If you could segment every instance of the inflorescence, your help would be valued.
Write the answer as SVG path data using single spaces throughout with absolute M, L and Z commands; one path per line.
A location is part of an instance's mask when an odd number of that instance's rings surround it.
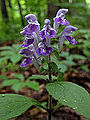
M 55 18 L 54 19 L 53 29 L 50 25 L 50 21 L 49 19 L 45 19 L 43 28 L 40 32 L 40 25 L 37 20 L 36 16 L 33 14 L 26 15 L 25 18 L 29 24 L 25 27 L 24 26 L 23 31 L 19 32 L 21 33 L 21 35 L 25 36 L 25 39 L 22 45 L 20 46 L 23 48 L 25 47 L 25 49 L 22 49 L 19 53 L 22 55 L 24 55 L 25 59 L 22 62 L 20 66 L 22 67 L 26 67 L 28 65 L 32 62 L 34 61 L 37 62 L 37 59 L 41 54 L 46 56 L 50 54 L 53 50 L 53 49 L 50 45 L 50 39 L 54 37 L 55 37 L 58 32 L 59 25 L 64 25 L 66 26 L 62 33 L 61 34 L 60 38 L 59 36 L 58 48 L 59 52 L 61 50 L 64 43 L 65 39 L 69 41 L 70 43 L 74 45 L 77 44 L 76 40 L 71 36 L 69 35 L 73 32 L 77 30 L 77 28 L 70 25 L 70 23 L 65 19 L 65 15 L 68 11 L 68 9 L 60 9 L 57 13 Z

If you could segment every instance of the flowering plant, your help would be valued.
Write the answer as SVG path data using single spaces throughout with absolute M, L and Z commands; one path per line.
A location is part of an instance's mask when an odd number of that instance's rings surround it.
M 26 21 L 27 19 L 28 25 L 22 29 L 24 30 L 20 32 L 25 38 L 25 39 L 22 45 L 21 46 L 22 50 L 19 53 L 25 57 L 20 66 L 22 67 L 26 67 L 28 65 L 32 62 L 38 70 L 42 70 L 41 69 L 43 65 L 41 64 L 44 64 L 43 59 L 48 66 L 48 69 L 44 69 L 48 72 L 48 77 L 46 74 L 43 78 L 43 74 L 39 77 L 48 81 L 47 82 L 46 88 L 49 94 L 48 101 L 48 105 L 46 106 L 44 106 L 37 101 L 31 98 L 25 97 L 20 95 L 10 94 L 1 95 L 0 97 L 0 101 L 3 101 L 4 106 L 8 103 L 9 103 L 9 107 L 3 108 L 3 111 L 6 111 L 5 115 L 4 115 L 0 113 L 2 120 L 8 119 L 19 115 L 21 114 L 33 105 L 34 105 L 47 111 L 47 119 L 50 120 L 52 116 L 54 111 L 59 107 L 63 105 L 67 106 L 73 109 L 80 114 L 88 118 L 90 118 L 90 97 L 87 91 L 83 88 L 73 83 L 69 82 L 63 82 L 62 79 L 62 74 L 56 63 L 51 58 L 56 56 L 58 59 L 57 55 L 54 55 L 55 51 L 58 49 L 58 56 L 61 51 L 65 40 L 69 41 L 70 43 L 74 45 L 77 44 L 76 39 L 71 36 L 72 32 L 76 31 L 78 29 L 75 27 L 70 25 L 70 23 L 65 19 L 65 15 L 68 11 L 68 9 L 60 9 L 57 13 L 55 18 L 54 19 L 53 29 L 50 25 L 50 21 L 49 19 L 45 19 L 43 28 L 44 29 L 40 30 L 40 25 L 37 20 L 36 16 L 34 14 L 30 14 L 26 16 L 25 17 Z M 56 38 L 58 32 L 59 26 L 59 25 L 63 25 L 66 27 L 65 28 L 62 32 L 59 38 L 58 44 L 58 48 L 53 47 L 52 48 L 53 45 L 51 43 L 52 38 Z M 53 98 L 57 100 L 58 101 L 56 105 L 54 107 L 52 100 Z M 57 77 L 52 75 L 53 71 L 54 72 L 58 73 Z M 37 80 L 39 76 L 37 74 Z M 51 56 L 52 52 L 54 54 Z M 7 113 L 7 109 L 9 109 L 8 111 Z M 14 107 L 14 108 L 12 107 L 13 105 Z M 6 119 L 5 117 L 6 114 Z M 7 103 L 6 101 L 7 99 Z

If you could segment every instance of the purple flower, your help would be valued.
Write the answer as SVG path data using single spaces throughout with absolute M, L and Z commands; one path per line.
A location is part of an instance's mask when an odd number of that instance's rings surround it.
M 25 18 L 28 22 L 28 23 L 32 22 L 36 22 L 37 20 L 36 16 L 33 14 L 29 14 L 25 16 Z
M 37 20 L 36 16 L 32 14 L 28 14 L 30 15 L 25 16 L 25 18 L 28 22 L 29 23 L 25 28 L 24 26 L 23 31 L 20 32 L 20 34 L 25 36 L 26 37 L 31 36 L 29 35 L 33 32 L 36 32 L 40 30 L 40 25 Z
M 71 36 L 65 36 L 63 37 L 71 43 L 71 44 L 76 45 L 77 43 L 77 41 Z
M 30 24 L 23 28 L 23 30 L 25 34 L 26 35 L 31 33 L 34 32 L 38 31 L 40 29 L 39 24 L 33 23 Z
M 32 51 L 28 49 L 24 49 L 19 52 L 20 54 L 25 56 L 26 57 L 32 57 L 33 55 L 33 51 Z
M 24 49 L 19 52 L 20 54 L 25 56 L 26 57 L 22 62 L 20 66 L 23 67 L 25 67 L 30 64 L 33 60 L 33 52 L 27 49 Z
M 54 18 L 54 22 L 55 22 L 62 25 L 68 26 L 69 24 L 69 23 L 65 18 L 64 20 L 65 16 L 65 15 L 68 11 L 68 9 L 60 9 L 57 13 L 56 17 Z
M 68 11 L 68 9 L 61 9 L 57 12 L 56 16 L 62 15 L 60 14 L 63 13 L 65 15 Z
M 26 38 L 21 46 L 22 47 L 27 47 L 33 43 L 34 42 L 34 38 L 30 39 L 31 38 Z
M 39 57 L 41 54 L 46 56 L 50 54 L 53 50 L 53 48 L 49 46 L 45 46 L 47 45 L 41 43 L 41 44 L 37 50 L 36 49 L 36 53 L 37 53 Z
M 25 58 L 23 61 L 20 66 L 23 67 L 27 67 L 25 66 L 29 65 L 32 61 L 36 67 L 37 68 L 39 68 L 37 57 L 38 57 L 36 53 L 36 49 L 38 48 L 38 43 L 39 33 L 38 35 L 40 28 L 39 24 L 35 15 L 31 14 L 30 14 L 26 16 L 25 17 L 26 21 L 27 20 L 29 24 L 25 27 L 24 26 L 23 31 L 20 32 L 22 36 L 23 34 L 25 37 L 25 39 L 22 45 L 20 46 L 23 47 L 27 47 L 19 52 L 22 56 L 23 54 Z
M 53 49 L 50 45 L 50 39 L 54 37 L 58 31 L 58 28 L 60 24 L 63 25 L 67 26 L 66 27 L 61 34 L 61 37 L 60 35 L 58 46 L 58 47 L 60 51 L 64 43 L 65 39 L 69 41 L 70 43 L 74 45 L 77 44 L 76 40 L 71 36 L 69 35 L 73 34 L 71 33 L 77 30 L 77 28 L 69 25 L 69 22 L 65 19 L 65 15 L 68 11 L 68 9 L 60 9 L 57 13 L 55 18 L 54 19 L 54 30 L 50 25 L 50 21 L 49 19 L 45 19 L 44 24 L 44 26 L 42 30 L 40 32 L 40 24 L 39 24 L 35 15 L 31 14 L 26 15 L 25 18 L 27 20 L 29 24 L 25 27 L 24 26 L 23 31 L 19 32 L 21 33 L 21 35 L 25 36 L 25 39 L 22 45 L 21 46 L 22 48 L 25 47 L 25 49 L 21 50 L 19 53 L 25 57 L 25 58 L 22 62 L 20 66 L 23 67 L 27 67 L 25 66 L 29 65 L 32 61 L 36 67 L 39 68 L 38 60 L 39 60 L 40 60 L 40 55 L 42 54 L 42 55 L 46 56 L 47 59 L 48 57 L 48 56 L 53 50 Z M 41 40 L 41 41 L 39 44 L 38 41 Z M 39 59 L 36 58 L 38 57 Z
M 30 57 L 26 58 L 22 61 L 22 62 L 20 66 L 21 67 L 25 67 L 31 63 L 32 62 L 32 58 L 28 58 Z
M 20 46 L 23 47 L 27 47 L 31 45 L 32 43 L 34 47 L 36 50 L 38 46 L 38 42 L 37 35 L 34 31 L 33 33 L 27 35 L 29 36 L 25 37 L 25 39 L 22 45 Z
M 33 45 L 29 45 L 31 46 L 28 46 L 28 48 L 24 49 L 19 52 L 22 56 L 23 54 L 25 58 L 22 62 L 20 66 L 22 67 L 26 67 L 28 65 L 32 62 L 34 61 L 32 60 L 35 60 L 37 64 L 37 59 L 35 58 L 37 58 L 35 53 L 35 49 L 34 49 Z
M 69 23 L 65 18 L 64 20 L 65 16 L 65 15 L 68 11 L 68 9 L 60 9 L 57 13 L 55 19 L 54 17 L 54 22 L 53 26 L 57 33 L 58 31 L 59 24 L 67 26 L 69 25 Z
M 45 24 L 43 28 L 40 32 L 40 35 L 42 39 L 46 38 L 50 38 L 49 39 L 56 35 L 56 31 L 52 28 L 51 28 L 50 24 L 50 20 L 48 19 L 47 18 L 44 22 Z
M 77 44 L 76 40 L 71 36 L 68 35 L 73 34 L 71 33 L 77 30 L 77 28 L 70 25 L 66 27 L 62 33 L 59 39 L 59 43 L 58 46 L 59 50 L 61 50 L 65 39 L 69 41 L 70 43 L 74 45 Z
M 40 32 L 41 40 L 41 42 L 39 46 L 36 51 L 36 52 L 38 55 L 39 57 L 41 54 L 46 56 L 50 54 L 53 50 L 53 48 L 49 46 L 50 42 L 50 38 L 51 38 L 56 35 L 56 31 L 52 28 L 51 28 L 50 24 L 50 20 L 49 19 L 45 19 L 44 24 L 45 24 L 43 28 Z
M 64 29 L 63 33 L 66 35 L 72 34 L 72 32 L 77 31 L 75 30 L 79 29 L 73 26 L 70 25 L 68 26 Z

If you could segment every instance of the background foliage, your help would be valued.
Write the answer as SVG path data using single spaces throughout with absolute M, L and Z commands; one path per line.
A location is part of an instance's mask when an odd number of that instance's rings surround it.
M 55 16 L 57 11 L 61 8 L 68 8 L 69 10 L 70 11 L 66 14 L 66 18 L 70 23 L 70 24 L 78 28 L 78 32 L 77 30 L 73 35 L 75 38 L 78 44 L 74 46 L 67 41 L 66 40 L 63 48 L 63 52 L 59 55 L 57 51 L 53 51 L 56 55 L 51 57 L 52 62 L 51 67 L 52 65 L 52 71 L 54 71 L 54 75 L 58 76 L 58 79 L 58 81 L 62 81 L 62 77 L 60 78 L 59 76 L 61 76 L 65 73 L 66 76 L 70 71 L 70 76 L 73 72 L 76 74 L 81 72 L 85 73 L 89 73 L 90 65 L 89 66 L 90 58 L 90 51 L 89 53 L 90 47 L 90 27 L 89 29 L 90 23 L 90 0 L 0 0 L 0 90 L 6 89 L 6 87 L 10 87 L 11 85 L 11 89 L 16 93 L 20 91 L 23 87 L 27 87 L 34 90 L 39 90 L 40 88 L 39 83 L 35 80 L 38 79 L 43 79 L 47 80 L 47 75 L 45 76 L 41 75 L 37 78 L 34 74 L 34 76 L 29 76 L 32 75 L 32 74 L 30 70 L 32 66 L 32 64 L 25 68 L 20 68 L 19 64 L 20 64 L 22 57 L 18 52 L 20 51 L 20 46 L 24 39 L 24 37 L 20 35 L 20 32 L 25 25 L 27 25 L 27 21 L 25 20 L 24 16 L 30 13 L 31 13 L 36 15 L 38 20 L 41 25 L 41 29 L 43 27 L 45 18 L 49 18 L 51 21 L 51 26 L 53 26 L 53 19 Z M 51 42 L 53 47 L 56 47 L 57 45 L 58 40 L 62 30 L 65 29 L 63 25 L 59 30 L 59 34 L 57 35 L 57 39 L 53 38 Z M 43 59 L 42 63 L 44 64 L 40 70 L 40 73 L 44 74 L 48 73 L 44 71 L 47 70 L 47 64 Z M 25 76 L 24 72 L 28 70 L 28 75 Z M 55 81 L 55 76 L 52 76 Z M 33 73 L 35 73 L 35 69 L 34 68 Z

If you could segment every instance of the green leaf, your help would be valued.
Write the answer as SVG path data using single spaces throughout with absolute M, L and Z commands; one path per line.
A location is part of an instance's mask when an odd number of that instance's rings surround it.
M 13 53 L 13 54 L 10 58 L 11 62 L 15 64 L 20 61 L 21 57 L 21 56 L 18 52 L 18 54 Z
M 42 79 L 47 80 L 48 79 L 48 75 L 33 75 L 27 78 L 27 80 L 28 80 L 35 79 L 33 80 L 38 79 Z M 57 79 L 57 77 L 52 75 L 52 79 Z
M 90 52 L 89 49 L 83 49 L 83 53 L 87 56 L 90 56 Z
M 58 67 L 59 70 L 60 68 L 60 72 L 64 73 L 65 71 L 66 73 L 67 67 L 67 66 L 61 62 L 59 61 L 57 61 L 59 60 L 54 57 L 51 57 L 51 61 L 55 62 Z
M 4 63 L 4 61 L 9 59 L 9 56 L 3 56 L 5 57 L 1 57 L 0 59 L 0 63 L 1 65 L 3 61 Z
M 2 46 L 4 47 L 0 47 L 0 50 L 12 50 L 12 47 L 8 46 Z
M 3 87 L 8 86 L 10 86 L 14 84 L 19 82 L 19 80 L 15 79 L 12 79 L 8 80 L 4 80 L 2 84 Z
M 21 115 L 23 113 L 29 108 L 33 105 L 37 104 L 37 101 L 31 98 L 22 96 L 21 95 L 11 94 L 0 94 L 0 120 L 7 120 L 14 117 Z
M 71 60 L 64 60 L 63 59 L 62 64 L 70 65 L 68 66 L 76 65 L 74 64 L 76 63 Z
M 63 79 L 63 73 L 59 72 L 58 71 L 57 81 L 62 81 Z
M 25 85 L 25 82 L 18 82 L 20 83 L 15 83 L 12 87 L 13 90 L 17 92 L 22 88 L 25 87 L 26 83 Z
M 7 80 L 8 78 L 8 77 L 4 75 L 0 75 L 0 80 Z
M 2 51 L 0 54 L 2 56 L 9 56 L 13 55 L 13 51 Z
M 60 68 L 60 72 L 65 73 L 67 69 L 67 66 L 63 64 L 60 62 L 58 65 L 59 70 Z
M 57 79 L 57 77 L 52 75 L 52 79 L 55 80 L 53 79 Z
M 81 69 L 83 69 L 83 70 L 88 72 L 89 70 L 89 68 L 84 65 L 83 66 L 82 64 Z
M 47 70 L 42 67 L 40 67 L 39 72 L 39 73 L 43 73 L 46 74 L 48 70 Z
M 51 83 L 47 84 L 46 88 L 50 95 L 52 95 L 54 99 L 58 100 L 63 105 L 65 105 L 73 109 L 80 114 L 87 118 L 90 118 L 90 97 L 87 91 L 83 88 L 76 84 L 69 82 L 59 82 L 57 83 Z
M 50 64 L 52 72 L 54 72 L 54 73 L 58 72 L 58 67 L 56 63 L 55 62 L 51 62 Z
M 62 57 L 66 57 L 69 56 L 69 52 L 61 52 L 60 56 Z
M 48 65 L 46 64 L 44 64 L 43 67 L 45 70 L 48 70 Z
M 24 75 L 19 73 L 13 75 L 12 76 L 21 80 L 24 80 Z
M 25 83 L 27 84 L 26 85 L 30 88 L 36 90 L 40 90 L 40 87 L 38 82 L 34 81 L 29 81 Z
M 78 54 L 73 54 L 75 55 L 71 55 L 73 59 L 77 59 L 86 60 L 86 57 Z
M 33 75 L 29 77 L 28 76 L 27 80 L 34 79 L 43 79 L 47 80 L 48 79 L 48 75 Z
M 15 50 L 19 50 L 21 45 L 22 44 L 13 44 L 12 46 Z
M 60 57 L 58 51 L 59 50 L 55 50 L 53 51 L 55 55 L 59 60 Z

